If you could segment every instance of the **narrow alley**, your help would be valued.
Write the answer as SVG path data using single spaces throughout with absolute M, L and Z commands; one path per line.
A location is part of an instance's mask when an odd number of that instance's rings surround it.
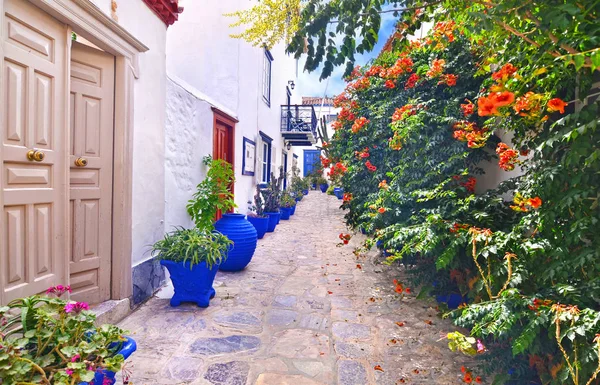
M 466 357 L 450 352 L 442 336 L 453 328 L 450 322 L 438 318 L 434 303 L 415 299 L 416 294 L 409 294 L 402 298 L 394 292 L 394 270 L 377 264 L 381 259 L 374 250 L 364 259 L 357 259 L 352 252 L 364 237 L 357 234 L 348 246 L 337 247 L 339 233 L 347 231 L 343 223 L 343 211 L 338 208 L 340 203 L 335 197 L 312 191 L 298 206 L 297 213 L 260 241 L 252 262 L 244 271 L 237 273 L 218 273 L 215 283 L 217 296 L 205 310 L 188 303 L 175 308 L 169 306 L 170 290 L 164 289 L 121 323 L 121 327 L 128 330 L 138 343 L 138 350 L 127 362 L 133 384 L 297 385 L 339 384 L 343 385 L 390 384 L 458 384 L 461 378 L 460 368 Z

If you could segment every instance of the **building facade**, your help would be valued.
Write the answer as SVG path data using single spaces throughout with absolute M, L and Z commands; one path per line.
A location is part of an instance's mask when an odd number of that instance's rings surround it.
M 187 1 L 185 13 L 179 0 L 0 0 L 0 54 L 3 60 L 0 75 L 0 161 L 3 167 L 0 188 L 0 305 L 17 298 L 42 292 L 51 285 L 71 285 L 73 299 L 95 303 L 117 300 L 140 304 L 164 283 L 164 270 L 150 256 L 150 246 L 176 225 L 191 226 L 184 207 L 205 173 L 200 164 L 206 154 L 232 161 L 237 179 L 234 189 L 238 211 L 245 213 L 256 186 L 281 166 L 291 169 L 292 148 L 281 133 L 282 105 L 293 105 L 296 64 L 279 46 L 270 51 L 230 38 L 230 21 L 222 14 L 253 5 L 247 1 L 217 2 Z

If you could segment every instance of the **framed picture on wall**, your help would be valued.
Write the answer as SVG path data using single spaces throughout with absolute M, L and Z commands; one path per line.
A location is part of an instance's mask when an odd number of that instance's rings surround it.
M 243 150 L 242 171 L 242 175 L 253 176 L 255 175 L 255 157 L 256 147 L 255 142 L 243 136 Z

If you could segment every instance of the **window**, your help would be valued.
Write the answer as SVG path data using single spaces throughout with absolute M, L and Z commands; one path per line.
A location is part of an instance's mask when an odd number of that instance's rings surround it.
M 263 87 L 262 91 L 263 95 L 263 99 L 266 104 L 270 106 L 271 86 L 271 69 L 273 58 L 269 50 L 265 49 L 264 48 L 263 69 Z
M 272 138 L 261 132 L 259 132 L 262 140 L 261 157 L 261 183 L 269 183 L 271 178 L 271 164 L 272 142 Z

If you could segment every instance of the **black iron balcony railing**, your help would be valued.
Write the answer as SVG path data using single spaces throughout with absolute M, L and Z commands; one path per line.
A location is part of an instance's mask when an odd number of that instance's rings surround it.
M 312 133 L 315 139 L 317 136 L 317 125 L 318 121 L 313 105 L 281 105 L 281 133 Z

